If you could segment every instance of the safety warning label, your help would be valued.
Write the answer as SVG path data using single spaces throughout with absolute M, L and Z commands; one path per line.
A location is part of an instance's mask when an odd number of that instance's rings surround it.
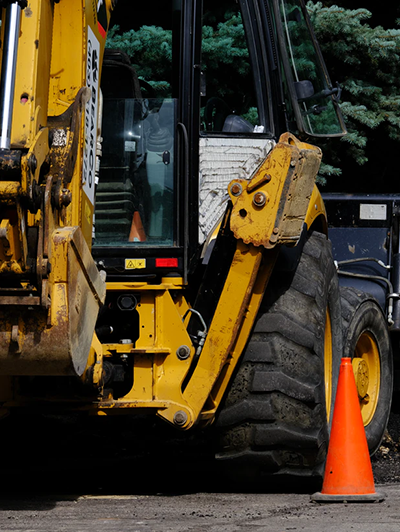
M 144 269 L 146 266 L 146 259 L 125 259 L 125 268 L 126 270 L 131 269 Z

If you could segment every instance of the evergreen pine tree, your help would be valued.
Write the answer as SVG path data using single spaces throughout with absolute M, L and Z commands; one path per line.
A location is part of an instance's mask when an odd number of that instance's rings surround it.
M 321 173 L 326 176 L 343 173 L 344 179 L 338 182 L 337 189 L 352 180 L 352 188 L 378 191 L 382 185 L 382 179 L 394 163 L 396 155 L 388 146 L 398 146 L 400 139 L 400 29 L 384 29 L 380 26 L 373 28 L 366 22 L 372 15 L 367 9 L 349 10 L 339 6 L 324 7 L 321 2 L 314 3 L 309 1 L 307 6 L 316 34 L 333 81 L 339 80 L 343 88 L 341 108 L 347 124 L 348 134 L 339 142 L 330 141 L 323 146 L 325 157 Z M 381 176 L 375 175 L 380 170 Z
M 369 26 L 371 12 L 366 9 L 348 9 L 334 5 L 328 0 L 323 3 L 310 1 L 306 4 L 333 83 L 339 81 L 343 89 L 341 107 L 348 130 L 348 135 L 341 140 L 332 139 L 322 145 L 324 158 L 320 173 L 323 182 L 327 177 L 330 189 L 393 192 L 392 177 L 397 170 L 397 155 L 400 139 L 400 30 Z M 228 103 L 233 93 L 245 94 L 249 66 L 243 26 L 236 10 L 232 10 L 219 17 L 220 23 L 206 12 L 203 30 L 203 68 L 207 76 L 207 84 L 211 94 L 216 94 Z M 107 45 L 127 52 L 136 68 L 140 78 L 151 83 L 159 97 L 170 97 L 170 72 L 172 52 L 172 32 L 156 26 L 145 26 L 136 31 L 132 30 L 120 34 L 118 27 L 114 26 L 109 33 Z M 257 116 L 251 117 L 252 107 L 246 117 L 257 124 Z M 218 81 L 218 86 L 213 87 L 214 79 Z

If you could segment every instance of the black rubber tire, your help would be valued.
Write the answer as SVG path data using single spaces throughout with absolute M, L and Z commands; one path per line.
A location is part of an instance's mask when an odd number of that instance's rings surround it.
M 276 272 L 271 279 L 250 339 L 241 361 L 240 366 L 227 394 L 216 424 L 219 435 L 219 449 L 216 456 L 224 470 L 233 481 L 256 483 L 265 477 L 273 474 L 322 478 L 329 437 L 329 425 L 326 410 L 324 371 L 324 353 L 326 312 L 329 307 L 332 330 L 332 405 L 336 390 L 342 347 L 340 300 L 337 276 L 332 257 L 330 241 L 323 234 L 312 232 L 306 241 L 295 273 Z
M 369 333 L 375 342 L 379 352 L 380 374 L 380 385 L 376 408 L 372 418 L 365 426 L 365 430 L 370 454 L 373 455 L 379 447 L 385 432 L 390 413 L 393 389 L 393 362 L 391 342 L 385 317 L 378 302 L 371 296 L 358 290 L 347 287 L 340 288 L 341 299 L 343 336 L 343 356 L 353 358 L 362 333 Z

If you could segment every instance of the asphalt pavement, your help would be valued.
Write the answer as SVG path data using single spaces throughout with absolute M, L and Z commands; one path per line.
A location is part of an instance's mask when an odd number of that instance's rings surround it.
M 8 532 L 170 532 L 255 532 L 268 531 L 281 532 L 285 531 L 334 532 L 342 531 L 397 532 L 400 528 L 400 486 L 396 484 L 384 485 L 387 497 L 382 503 L 327 504 L 311 503 L 309 494 L 274 493 L 207 493 L 201 492 L 173 494 L 139 494 L 121 495 L 103 494 L 59 495 L 8 497 L 3 498 L 0 505 L 0 531 Z
M 57 419 L 25 419 L 3 425 L 0 451 L 3 461 L 0 488 L 0 532 L 7 532 L 219 532 L 284 532 L 288 531 L 333 532 L 349 531 L 388 532 L 400 530 L 400 457 L 397 431 L 390 425 L 390 434 L 383 443 L 382 449 L 372 461 L 376 480 L 376 489 L 387 494 L 382 503 L 354 503 L 318 504 L 309 500 L 314 487 L 303 482 L 295 484 L 288 481 L 278 484 L 275 480 L 257 487 L 257 491 L 241 490 L 222 481 L 214 467 L 212 447 L 202 446 L 198 436 L 191 443 L 174 435 L 167 445 L 156 427 L 136 427 L 136 432 L 128 422 L 118 429 L 117 424 L 96 424 L 88 429 L 87 422 L 80 424 L 73 418 L 61 421 Z

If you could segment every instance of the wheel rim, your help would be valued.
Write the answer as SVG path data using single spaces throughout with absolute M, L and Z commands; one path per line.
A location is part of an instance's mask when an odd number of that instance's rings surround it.
M 363 332 L 359 338 L 354 353 L 352 363 L 364 426 L 368 425 L 372 420 L 376 410 L 378 402 L 380 386 L 380 358 L 378 346 L 373 336 L 368 332 Z
M 324 367 L 325 389 L 326 412 L 328 423 L 330 419 L 332 398 L 332 359 L 333 361 L 332 352 L 332 330 L 330 314 L 329 309 L 327 309 L 325 325 L 324 346 Z

